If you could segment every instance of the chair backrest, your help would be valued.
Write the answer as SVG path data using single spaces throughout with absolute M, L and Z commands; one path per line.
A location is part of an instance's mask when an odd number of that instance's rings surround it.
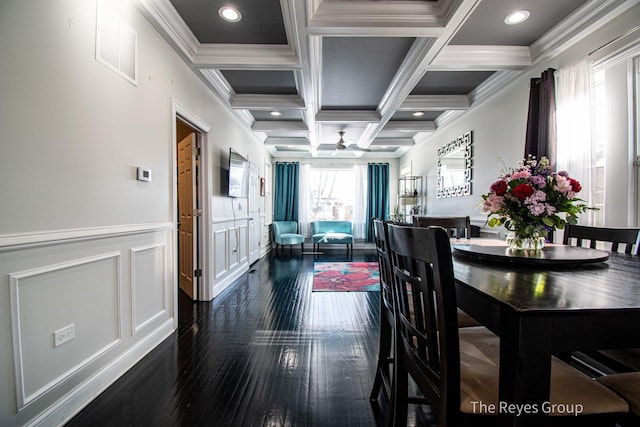
M 379 268 L 381 288 L 382 307 L 389 322 L 393 325 L 394 320 L 393 313 L 393 297 L 392 290 L 393 272 L 391 267 L 391 263 L 388 245 L 388 237 L 387 222 L 377 219 L 373 219 L 374 240 L 375 242 Z
M 471 239 L 471 225 L 469 216 L 463 217 L 458 217 L 448 216 L 444 217 L 428 216 L 413 216 L 413 225 L 419 227 L 440 226 L 450 231 L 455 230 L 455 234 L 456 238 L 460 238 L 463 233 L 464 233 L 466 239 Z
M 298 225 L 296 221 L 273 221 L 272 226 L 273 226 L 274 236 L 278 236 L 282 234 L 298 234 Z
M 564 231 L 563 243 L 567 245 L 571 244 L 574 238 L 576 246 L 582 246 L 588 241 L 589 247 L 595 249 L 598 242 L 607 242 L 611 243 L 611 251 L 616 253 L 620 249 L 627 254 L 640 254 L 640 250 L 638 242 L 640 235 L 640 228 L 610 228 L 576 225 L 566 224 Z
M 441 227 L 424 228 L 388 225 L 389 245 L 394 273 L 394 299 L 395 303 L 397 363 L 402 363 L 434 410 L 440 421 L 440 425 L 450 425 L 459 412 L 460 406 L 460 354 L 457 318 L 456 297 L 451 251 L 448 233 Z
M 338 233 L 352 234 L 353 225 L 351 221 L 339 220 L 317 220 L 313 222 L 313 233 L 325 233 L 327 232 Z

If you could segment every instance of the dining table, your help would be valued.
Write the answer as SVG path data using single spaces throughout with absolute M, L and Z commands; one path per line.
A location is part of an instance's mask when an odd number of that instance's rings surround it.
M 550 402 L 551 355 L 566 354 L 573 351 L 640 347 L 640 257 L 591 249 L 550 244 L 540 251 L 513 251 L 502 241 L 494 239 L 472 239 L 468 241 L 452 240 L 453 262 L 458 306 L 497 335 L 500 340 L 499 385 L 499 401 L 507 405 L 534 405 L 539 409 Z M 537 416 L 517 415 L 502 417 L 503 425 L 518 426 L 545 425 L 545 411 L 538 411 Z

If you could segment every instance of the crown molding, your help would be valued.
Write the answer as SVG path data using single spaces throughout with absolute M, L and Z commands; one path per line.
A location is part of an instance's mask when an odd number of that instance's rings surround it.
M 192 62 L 196 56 L 200 47 L 200 43 L 170 2 L 169 0 L 138 0 L 135 4 L 145 17 L 164 37 L 170 41 L 185 58 Z
M 346 122 L 369 123 L 376 123 L 380 120 L 380 116 L 376 111 L 362 110 L 322 110 L 316 115 L 315 120 L 316 123 L 339 123 Z
M 194 65 L 199 68 L 224 68 L 257 69 L 283 70 L 298 69 L 302 67 L 301 62 L 289 45 L 231 44 L 202 44 L 196 56 L 193 61 Z
M 438 54 L 430 65 L 428 69 L 441 70 L 485 70 L 518 69 L 526 68 L 532 65 L 530 52 L 529 48 L 525 46 L 506 46 L 484 45 L 450 45 L 444 47 Z
M 285 34 L 290 48 L 293 54 L 299 58 L 301 50 L 300 47 L 300 36 L 299 29 L 297 25 L 296 16 L 295 0 L 280 0 L 280 3 L 285 30 Z
M 226 104 L 230 105 L 232 99 L 236 97 L 235 92 L 224 77 L 220 71 L 212 69 L 201 69 L 200 71 L 206 80 L 213 89 Z
M 306 146 L 310 145 L 308 139 L 304 138 L 297 138 L 275 137 L 268 137 L 264 143 L 265 145 L 278 146 Z
M 403 132 L 413 133 L 416 132 L 435 131 L 436 129 L 435 122 L 431 121 L 389 121 L 384 127 L 384 131 Z
M 595 1 L 588 2 L 561 23 L 549 31 L 530 46 L 531 54 L 533 63 L 539 63 L 547 60 L 557 55 L 561 52 L 580 41 L 588 35 L 600 29 L 612 20 L 640 2 L 640 0 L 609 0 Z
M 468 96 L 464 95 L 409 95 L 397 110 L 400 111 L 426 111 L 459 110 L 469 109 L 470 103 Z
M 259 94 L 237 94 L 231 98 L 230 106 L 234 109 L 263 110 L 302 110 L 306 108 L 303 99 L 297 95 L 281 95 Z
M 482 83 L 468 95 L 472 105 L 482 102 L 489 98 L 505 87 L 511 82 L 524 73 L 520 70 L 513 70 L 511 71 L 499 71 L 495 73 L 484 82 Z
M 371 142 L 370 147 L 397 146 L 395 147 L 406 146 L 411 146 L 415 145 L 413 138 L 382 138 L 378 137 Z
M 272 132 L 284 131 L 303 132 L 305 133 L 301 136 L 306 136 L 308 129 L 305 123 L 300 121 L 283 121 L 269 120 L 267 121 L 255 121 L 252 126 L 252 131 L 265 132 L 267 133 Z
M 401 8 L 392 2 L 368 2 L 324 0 L 325 1 L 308 1 L 308 31 L 310 35 L 377 36 L 435 37 L 442 34 L 445 26 L 441 17 L 441 11 L 436 2 L 404 2 Z

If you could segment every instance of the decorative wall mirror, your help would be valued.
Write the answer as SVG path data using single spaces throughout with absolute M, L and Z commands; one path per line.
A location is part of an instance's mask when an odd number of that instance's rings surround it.
M 437 198 L 442 198 L 464 196 L 471 194 L 472 145 L 472 132 L 469 131 L 450 142 L 442 146 L 438 151 L 438 167 Z

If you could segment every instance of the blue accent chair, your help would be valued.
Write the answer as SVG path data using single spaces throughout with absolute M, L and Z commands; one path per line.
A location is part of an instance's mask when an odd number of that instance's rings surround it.
M 335 244 L 343 244 L 347 245 L 347 253 L 353 250 L 353 244 L 354 240 L 352 228 L 352 224 L 350 221 L 336 220 L 318 220 L 313 222 L 313 230 L 312 241 L 314 245 L 314 251 L 319 250 L 320 244 L 324 243 Z
M 301 244 L 301 250 L 304 250 L 304 236 L 298 233 L 298 225 L 296 221 L 273 221 L 272 225 L 274 236 L 274 240 L 276 244 L 276 252 L 279 246 L 289 245 L 292 249 L 292 245 Z

